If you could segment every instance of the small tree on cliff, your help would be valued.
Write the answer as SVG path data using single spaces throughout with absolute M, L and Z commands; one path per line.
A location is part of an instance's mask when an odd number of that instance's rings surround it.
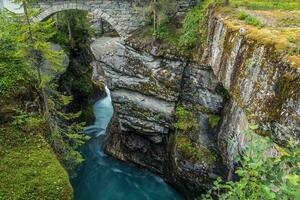
M 47 96 L 45 90 L 45 86 L 49 79 L 47 75 L 42 73 L 42 68 L 45 63 L 46 59 L 49 66 L 48 68 L 52 70 L 57 71 L 61 69 L 61 62 L 62 58 L 61 56 L 61 52 L 56 52 L 51 49 L 51 45 L 49 40 L 55 33 L 53 27 L 54 23 L 52 21 L 38 22 L 32 22 L 32 18 L 36 15 L 30 5 L 35 1 L 31 0 L 14 0 L 15 3 L 21 4 L 24 12 L 24 17 L 18 17 L 17 20 L 18 21 L 17 25 L 19 29 L 19 42 L 25 44 L 26 48 L 23 48 L 23 55 L 31 64 L 37 71 L 37 77 L 39 82 L 39 86 L 41 93 L 42 112 L 47 114 L 49 112 Z
M 152 23 L 154 36 L 156 37 L 157 31 L 158 33 L 159 26 L 163 23 L 173 15 L 176 13 L 176 5 L 177 5 L 175 0 L 152 0 L 148 7 L 142 11 L 144 12 L 146 16 L 148 16 L 151 22 Z
M 61 44 L 68 47 L 73 47 L 73 49 L 76 44 L 79 44 L 86 43 L 87 38 L 91 37 L 93 33 L 93 31 L 90 24 L 88 16 L 88 12 L 84 11 L 73 10 L 70 10 L 59 13 L 56 13 L 55 18 L 56 30 L 56 34 L 54 38 L 55 42 L 57 39 L 57 43 Z M 65 34 L 68 33 L 68 35 Z

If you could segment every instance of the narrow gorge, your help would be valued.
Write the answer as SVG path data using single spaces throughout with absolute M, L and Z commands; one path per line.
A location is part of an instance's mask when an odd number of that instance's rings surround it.
M 40 1 L 32 3 L 32 7 L 40 9 L 40 13 L 32 18 L 32 23 L 46 23 L 49 17 L 52 21 L 50 26 L 57 30 L 47 39 L 52 42 L 51 51 L 63 53 L 62 71 L 51 72 L 51 60 L 56 56 L 40 58 L 44 66 L 39 69 L 39 76 L 48 75 L 44 79 L 21 80 L 12 87 L 19 86 L 20 92 L 1 97 L 0 104 L 0 158 L 0 176 L 8 182 L 9 188 L 0 183 L 0 199 L 74 199 L 78 200 L 143 199 L 267 199 L 279 199 L 285 195 L 286 199 L 297 199 L 300 182 L 299 173 L 300 103 L 300 24 L 290 22 L 293 15 L 299 21 L 300 14 L 298 9 L 278 10 L 278 18 L 270 19 L 270 10 L 256 9 L 234 0 L 227 6 L 223 6 L 223 2 L 206 0 L 198 2 L 187 0 L 159 4 L 157 10 L 143 1 L 105 1 L 80 2 Z M 15 166 L 10 174 L 20 170 L 14 163 L 15 155 L 11 158 L 11 152 L 17 151 L 11 141 L 17 140 L 19 131 L 26 140 L 28 134 L 35 138 L 28 150 L 27 156 L 42 139 L 42 147 L 50 156 L 39 162 L 45 167 L 44 179 L 49 180 L 48 175 L 54 179 L 44 185 L 57 185 L 57 190 L 47 194 L 48 189 L 14 189 L 14 183 L 1 174 L 1 170 L 7 171 L 9 166 Z M 255 188 L 262 197 L 247 196 L 251 178 L 258 180 L 259 173 L 250 174 L 264 165 L 264 158 L 273 166 L 280 165 L 282 182 L 262 180 L 269 186 L 262 185 Z M 244 178 L 248 176 L 248 171 L 250 175 L 242 189 L 241 196 L 231 196 Z M 28 174 L 21 174 L 16 177 L 26 183 Z M 37 32 L 36 38 L 42 37 L 33 25 L 28 30 Z M 43 52 L 33 41 L 28 47 L 36 46 L 41 56 Z M 17 148 L 27 148 L 26 143 L 17 144 Z M 283 19 L 285 15 L 290 17 L 287 25 Z M 286 191 L 281 182 L 288 185 L 290 192 Z M 44 112 L 45 95 L 48 112 Z M 10 198 L 12 190 L 20 191 Z M 14 132 L 12 139 L 5 134 Z M 278 162 L 277 157 L 283 160 L 284 164 Z M 269 170 L 265 176 L 273 175 Z M 17 84 L 25 84 L 24 89 Z M 38 154 L 33 160 L 40 159 Z M 159 22 L 155 28 L 155 19 Z M 261 158 L 255 154 L 256 149 Z M 269 160 L 275 158 L 274 164 Z M 34 197 L 38 193 L 42 197 Z M 43 166 L 33 166 L 38 169 Z M 248 22 L 247 17 L 253 21 Z
M 104 76 L 111 91 L 115 111 L 113 119 L 108 129 L 105 145 L 105 152 L 121 160 L 138 164 L 164 176 L 171 184 L 191 198 L 196 194 L 207 191 L 211 186 L 213 180 L 218 176 L 231 177 L 236 164 L 233 156 L 239 153 L 249 138 L 241 131 L 247 127 L 249 123 L 262 124 L 260 128 L 272 135 L 274 139 L 283 144 L 291 137 L 295 140 L 299 140 L 299 130 L 295 128 L 299 125 L 299 87 L 298 69 L 283 61 L 278 61 L 274 58 L 269 59 L 269 55 L 274 55 L 274 49 L 260 44 L 250 38 L 245 37 L 242 29 L 233 30 L 224 20 L 221 16 L 211 9 L 208 24 L 208 45 L 203 54 L 195 55 L 198 60 L 183 59 L 171 54 L 168 50 L 152 45 L 146 49 L 138 41 L 140 31 L 123 42 L 118 38 L 99 38 L 92 43 L 91 48 L 97 60 L 94 70 L 100 76 Z M 283 82 L 288 85 L 293 82 L 294 87 L 286 88 L 279 85 Z M 287 92 L 284 100 L 278 97 L 282 92 Z M 286 113 L 275 114 L 278 108 Z M 284 116 L 282 122 L 279 116 Z M 287 76 L 291 79 L 286 80 Z

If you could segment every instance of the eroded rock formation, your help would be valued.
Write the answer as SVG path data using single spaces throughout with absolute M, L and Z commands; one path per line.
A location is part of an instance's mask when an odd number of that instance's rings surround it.
M 204 58 L 204 62 L 211 66 L 217 78 L 223 85 L 230 95 L 231 100 L 228 104 L 224 113 L 222 126 L 218 135 L 219 145 L 224 160 L 230 168 L 233 164 L 233 155 L 243 147 L 247 140 L 243 132 L 249 122 L 260 125 L 260 130 L 267 131 L 272 138 L 280 144 L 284 144 L 290 139 L 299 140 L 300 134 L 295 128 L 300 126 L 300 73 L 299 68 L 293 66 L 284 59 L 283 55 L 276 52 L 275 47 L 262 44 L 258 39 L 256 40 L 248 36 L 247 30 L 242 28 L 237 29 L 231 25 L 220 15 L 211 10 L 210 12 L 208 28 L 208 47 Z
M 119 38 L 100 38 L 90 45 L 98 63 L 94 65 L 94 78 L 100 79 L 104 75 L 111 92 L 115 110 L 115 115 L 109 130 L 105 147 L 107 153 L 120 159 L 141 165 L 155 172 L 163 175 L 183 191 L 191 191 L 189 189 L 202 188 L 194 191 L 198 192 L 208 188 L 212 179 L 218 175 L 221 163 L 216 160 L 218 153 L 216 137 L 218 125 L 212 128 L 208 120 L 212 116 L 219 115 L 223 107 L 222 87 L 218 82 L 211 69 L 207 67 L 173 58 L 160 57 L 122 43 Z M 175 133 L 171 126 L 174 121 L 176 107 L 182 107 L 197 116 L 195 122 L 201 128 L 185 133 Z M 176 135 L 186 134 L 188 145 L 194 145 L 198 155 L 197 160 L 186 155 L 185 150 L 178 148 Z
M 244 135 L 243 131 L 250 122 L 259 125 L 258 133 L 263 131 L 269 133 L 275 141 L 281 144 L 285 143 L 289 137 L 299 140 L 299 131 L 288 127 L 297 127 L 300 123 L 300 97 L 298 89 L 300 85 L 299 68 L 292 67 L 277 54 L 272 46 L 266 46 L 247 37 L 244 29 L 232 29 L 222 17 L 210 12 L 208 28 L 208 43 L 206 48 L 196 61 L 176 57 L 167 50 L 163 53 L 156 54 L 158 48 L 155 43 L 150 47 L 145 48 L 131 41 L 122 41 L 118 38 L 105 38 L 97 39 L 91 46 L 97 61 L 94 65 L 94 77 L 100 79 L 105 79 L 112 92 L 115 114 L 108 131 L 105 149 L 108 154 L 125 161 L 136 163 L 164 176 L 165 178 L 188 196 L 192 196 L 207 191 L 217 176 L 231 177 L 235 164 L 232 157 L 238 153 L 249 139 Z M 192 123 L 188 126 L 173 128 L 178 121 L 177 111 L 179 107 L 186 116 L 186 123 Z
M 113 138 L 113 134 L 117 134 L 116 141 L 110 140 L 110 144 L 106 145 L 109 153 L 123 160 L 128 160 L 150 168 L 159 173 L 163 173 L 163 163 L 165 160 L 166 151 L 165 147 L 166 140 L 172 121 L 172 117 L 179 94 L 180 90 L 180 81 L 182 76 L 182 72 L 186 64 L 183 62 L 157 58 L 145 52 L 139 52 L 128 46 L 123 45 L 118 38 L 101 38 L 93 43 L 91 47 L 99 63 L 100 71 L 104 70 L 106 80 L 108 85 L 111 90 L 115 111 L 115 119 L 119 124 L 119 130 L 115 132 L 109 133 Z

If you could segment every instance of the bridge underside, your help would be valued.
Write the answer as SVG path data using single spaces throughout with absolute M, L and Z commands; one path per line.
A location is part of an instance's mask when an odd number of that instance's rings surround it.
M 126 1 L 119 2 L 115 1 L 109 1 L 103 0 L 101 1 L 79 1 L 75 2 L 69 1 L 63 1 L 45 2 L 36 4 L 35 7 L 41 9 L 41 13 L 32 20 L 37 21 L 42 21 L 55 13 L 67 10 L 82 10 L 87 11 L 92 13 L 94 18 L 101 18 L 106 21 L 117 31 L 120 36 L 124 38 L 129 37 L 130 33 L 143 26 L 144 24 L 144 18 L 141 11 L 140 13 L 134 4 L 132 2 Z

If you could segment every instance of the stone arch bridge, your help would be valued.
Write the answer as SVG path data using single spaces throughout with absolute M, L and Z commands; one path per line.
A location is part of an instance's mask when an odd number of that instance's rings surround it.
M 92 1 L 38 1 L 34 5 L 34 7 L 39 9 L 42 11 L 32 20 L 37 21 L 41 21 L 45 19 L 58 12 L 69 10 L 83 10 L 91 12 L 95 18 L 101 18 L 109 23 L 118 33 L 122 37 L 127 37 L 132 32 L 145 24 L 143 13 L 143 5 L 146 5 L 146 2 L 142 3 L 128 0 L 96 0 Z
M 79 10 L 83 10 L 91 12 L 95 18 L 101 18 L 109 23 L 118 33 L 121 37 L 125 38 L 129 36 L 131 32 L 141 27 L 145 24 L 145 18 L 143 12 L 147 3 L 152 0 L 96 0 L 78 1 L 46 0 L 38 0 L 34 5 L 35 8 L 38 8 L 42 11 L 32 20 L 37 21 L 41 21 L 54 14 L 61 11 L 75 9 Z M 179 0 L 175 3 L 177 4 L 177 12 L 184 12 L 191 6 L 195 5 L 195 0 Z

